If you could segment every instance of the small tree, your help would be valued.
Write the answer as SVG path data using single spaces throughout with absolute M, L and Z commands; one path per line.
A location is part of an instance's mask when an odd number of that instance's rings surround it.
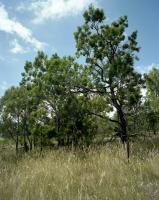
M 75 89 L 75 85 L 81 81 L 84 82 L 81 77 L 81 74 L 83 70 L 83 67 L 75 62 L 74 58 L 70 57 L 65 57 L 61 58 L 56 54 L 52 55 L 50 59 L 42 52 L 39 52 L 34 61 L 35 62 L 26 62 L 25 71 L 22 75 L 23 76 L 21 84 L 27 87 L 33 100 L 34 109 L 32 117 L 32 121 L 34 125 L 33 130 L 37 123 L 36 121 L 38 110 L 41 109 L 45 110 L 45 119 L 49 118 L 50 119 L 44 122 L 44 127 L 49 127 L 49 137 L 52 131 L 52 136 L 56 138 L 59 142 L 59 144 L 72 144 L 70 143 L 78 144 L 79 140 L 84 141 L 88 140 L 89 136 L 91 138 L 94 133 L 93 130 L 94 124 L 92 118 L 88 113 L 87 109 L 87 105 L 89 102 L 86 103 L 84 94 L 81 93 Z
M 146 96 L 147 114 L 147 119 L 149 126 L 150 129 L 153 130 L 153 133 L 156 134 L 158 124 L 159 116 L 159 69 L 158 69 L 154 67 L 148 72 L 150 73 L 146 74 L 145 73 L 146 86 L 147 92 Z
M 29 103 L 28 94 L 26 88 L 21 86 L 22 87 L 12 87 L 6 91 L 4 95 L 1 99 L 1 120 L 3 121 L 2 123 L 5 128 L 5 132 L 9 133 L 11 137 L 16 143 L 16 151 L 18 151 L 19 142 L 22 138 L 23 136 L 23 140 L 24 150 L 28 151 L 28 146 L 27 144 L 28 142 L 31 150 L 31 141 L 29 137 L 29 126 L 28 128 L 29 114 L 30 110 L 29 107 Z

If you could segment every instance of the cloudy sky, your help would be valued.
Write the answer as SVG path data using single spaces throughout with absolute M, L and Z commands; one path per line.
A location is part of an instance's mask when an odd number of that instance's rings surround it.
M 12 85 L 17 85 L 21 77 L 21 72 L 23 72 L 24 64 L 26 60 L 33 60 L 38 50 L 44 50 L 49 55 L 50 55 L 56 52 L 60 55 L 67 55 L 75 53 L 75 44 L 73 34 L 76 30 L 77 26 L 83 23 L 82 13 L 91 2 L 96 6 L 103 8 L 105 10 L 107 18 L 107 23 L 110 23 L 114 20 L 123 15 L 127 15 L 129 20 L 129 27 L 127 31 L 127 34 L 134 30 L 138 30 L 138 41 L 142 51 L 139 54 L 140 61 L 136 62 L 136 69 L 143 73 L 149 70 L 154 65 L 159 66 L 159 14 L 158 10 L 159 6 L 159 0 L 101 0 L 24 0 L 0 0 L 0 97 L 6 89 Z

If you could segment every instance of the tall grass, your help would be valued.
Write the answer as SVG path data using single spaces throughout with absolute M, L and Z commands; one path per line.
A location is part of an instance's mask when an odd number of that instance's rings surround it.
M 41 155 L 36 154 L 26 155 L 22 158 L 17 158 L 12 149 L 6 149 L 0 152 L 0 200 L 80 200 L 149 200 L 159 200 L 159 158 L 158 151 L 153 148 L 147 152 L 142 148 L 138 148 L 139 154 L 133 153 L 129 164 L 126 159 L 125 151 L 122 147 L 110 145 L 112 146 L 106 146 L 95 148 L 91 148 L 86 151 L 61 149 L 50 151 L 46 151 Z

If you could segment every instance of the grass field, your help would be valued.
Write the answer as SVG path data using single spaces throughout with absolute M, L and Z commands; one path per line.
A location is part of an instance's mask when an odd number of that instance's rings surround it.
M 39 152 L 16 157 L 15 151 L 11 145 L 5 143 L 0 145 L 0 200 L 82 200 L 141 200 L 159 200 L 159 153 L 158 149 L 159 141 L 155 140 L 155 142 L 142 142 L 142 144 L 132 145 L 132 149 L 131 158 L 129 164 L 126 159 L 125 150 L 118 144 L 102 146 L 94 148 L 93 147 L 84 151 L 78 150 L 58 149 L 50 151 L 46 150 L 41 156 Z

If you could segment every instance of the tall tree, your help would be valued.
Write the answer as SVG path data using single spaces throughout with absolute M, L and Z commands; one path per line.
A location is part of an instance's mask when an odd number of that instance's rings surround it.
M 137 32 L 133 32 L 127 39 L 125 36 L 125 32 L 128 25 L 128 21 L 126 16 L 122 17 L 118 20 L 114 22 L 109 25 L 105 23 L 105 16 L 103 10 L 96 9 L 91 5 L 88 10 L 83 14 L 85 22 L 84 25 L 80 26 L 75 34 L 76 45 L 77 49 L 77 55 L 84 57 L 86 62 L 86 66 L 90 73 L 92 77 L 92 81 L 96 90 L 98 94 L 104 95 L 109 99 L 109 104 L 116 108 L 117 116 L 116 122 L 119 127 L 120 137 L 122 142 L 127 144 L 127 153 L 129 158 L 129 144 L 128 123 L 126 115 L 136 100 L 140 98 L 140 84 L 142 83 L 140 74 L 134 71 L 133 65 L 135 60 L 137 59 L 135 52 L 139 52 L 139 48 L 137 44 Z

